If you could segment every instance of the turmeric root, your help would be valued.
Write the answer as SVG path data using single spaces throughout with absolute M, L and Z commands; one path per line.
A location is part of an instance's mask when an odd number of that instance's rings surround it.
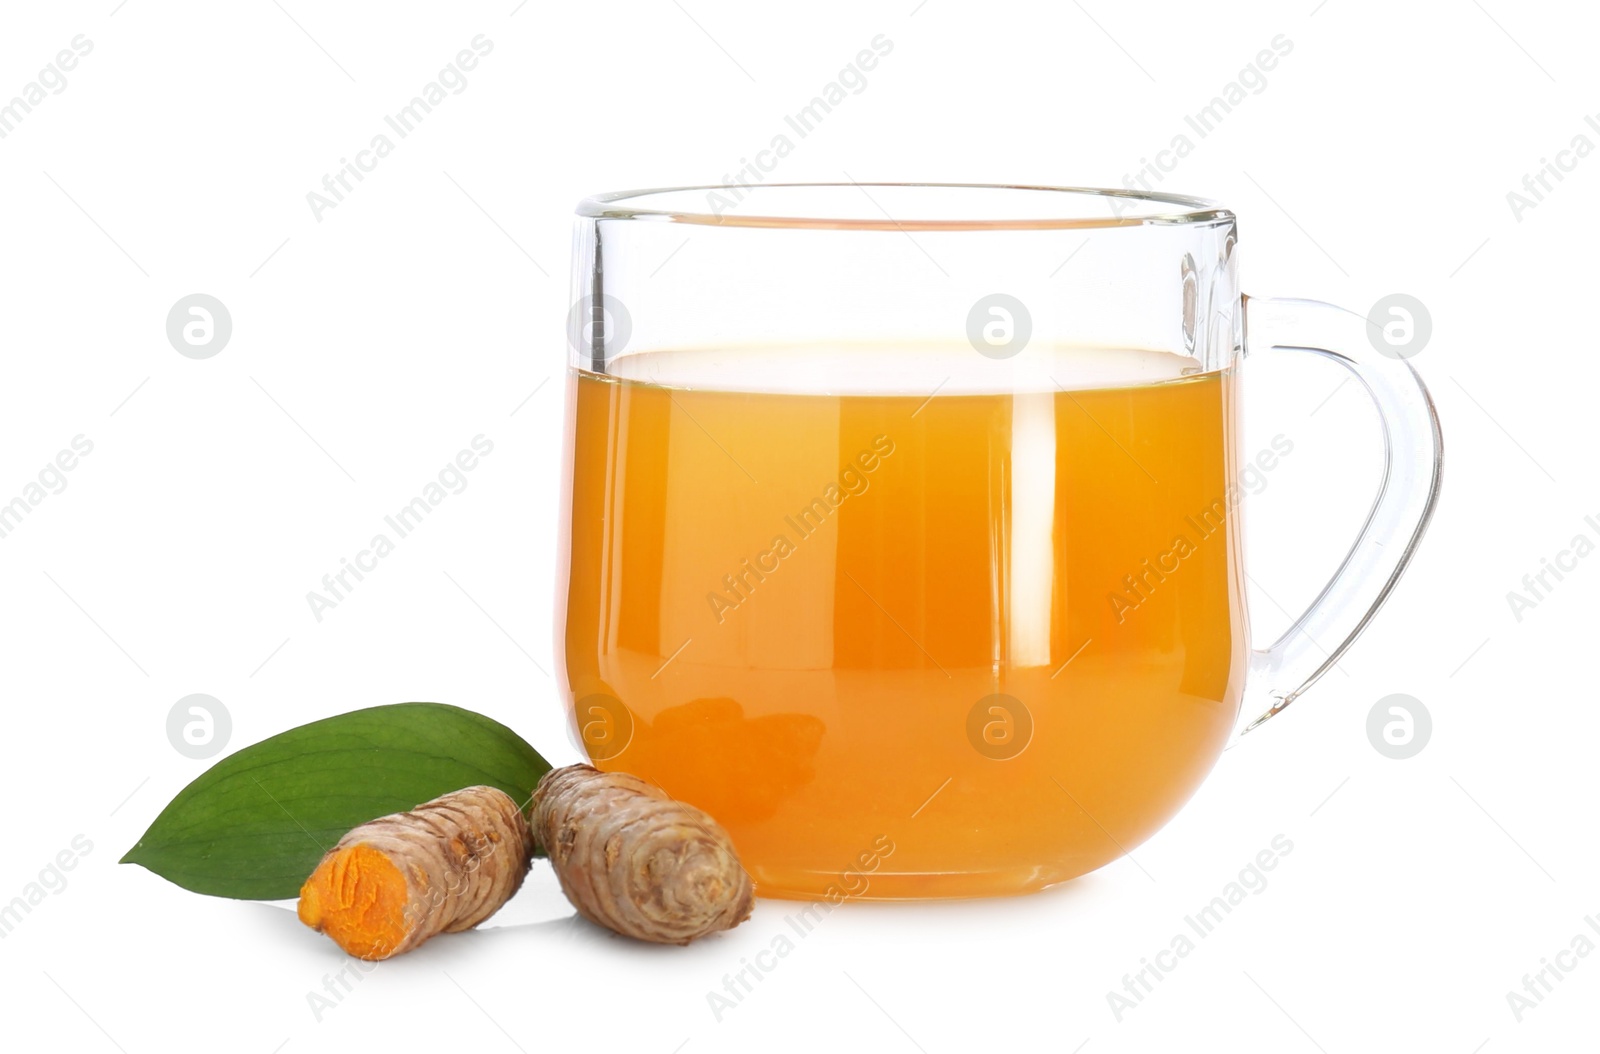
M 565 894 L 584 918 L 635 939 L 681 945 L 706 934 L 735 927 L 749 917 L 753 904 L 753 884 L 739 861 L 727 833 L 705 812 L 674 800 L 658 788 L 626 773 L 607 773 L 583 764 L 547 772 L 533 795 L 530 819 L 534 836 L 545 849 Z
M 488 918 L 517 891 L 529 869 L 533 842 L 525 818 L 512 798 L 494 787 L 476 786 L 441 796 L 410 811 L 383 817 L 354 828 L 324 857 L 301 889 L 297 915 L 303 923 L 327 935 L 349 954 L 365 960 L 381 960 L 412 949 L 439 933 L 466 930 Z

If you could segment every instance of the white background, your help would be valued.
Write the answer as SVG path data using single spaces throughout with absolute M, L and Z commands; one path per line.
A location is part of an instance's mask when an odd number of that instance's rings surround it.
M 1594 1044 L 1600 955 L 1591 955 L 1518 1023 L 1505 999 L 1600 913 L 1592 659 L 1600 559 L 1586 560 L 1518 622 L 1505 597 L 1600 514 L 1594 469 L 1594 204 L 1600 159 L 1587 159 L 1519 220 L 1505 196 L 1576 136 L 1600 105 L 1592 20 L 1578 5 L 1338 0 L 1223 5 L 905 1 L 783 7 L 711 0 L 628 4 L 342 5 L 102 2 L 14 7 L 0 32 L 0 99 L 18 90 L 79 33 L 94 49 L 0 144 L 0 499 L 10 500 L 79 433 L 95 448 L 0 546 L 7 800 L 0 902 L 17 895 L 79 834 L 93 849 L 0 944 L 3 1027 L 76 1050 L 517 1049 L 958 1051 L 1023 1040 L 1054 1050 L 1553 1051 Z M 1051 892 L 989 903 L 851 904 L 833 914 L 719 1023 L 705 996 L 778 934 L 794 904 L 769 900 L 737 931 L 681 950 L 640 947 L 576 923 L 545 864 L 491 926 L 379 966 L 318 1022 L 306 998 L 344 958 L 281 907 L 204 899 L 117 860 L 169 798 L 205 768 L 168 744 L 165 716 L 182 695 L 214 694 L 232 713 L 231 749 L 341 710 L 411 699 L 451 701 L 504 720 L 559 762 L 575 761 L 549 677 L 570 212 L 579 197 L 606 189 L 720 181 L 880 33 L 895 49 L 770 178 L 1120 184 L 1280 33 L 1294 50 L 1162 186 L 1221 200 L 1239 213 L 1247 290 L 1327 299 L 1364 311 L 1382 294 L 1409 292 L 1431 308 L 1434 338 L 1414 362 L 1438 398 L 1448 449 L 1444 503 L 1413 569 L 1368 636 L 1305 701 L 1228 753 L 1186 810 L 1134 855 Z M 1251 574 L 1288 610 L 1305 605 L 1349 541 L 1377 477 L 1375 422 L 1357 388 L 1312 362 L 1250 364 L 1247 452 L 1282 431 L 1297 445 L 1249 508 Z M 496 444 L 469 483 L 319 625 L 304 597 L 479 432 Z M 305 197 L 479 33 L 495 45 L 468 81 L 319 223 Z M 1279 833 L 1295 846 L 1260 891 L 1118 1023 L 1105 999 Z M 181 358 L 164 334 L 168 309 L 194 291 L 225 302 L 235 331 L 214 359 Z M 1434 737 L 1414 759 L 1381 757 L 1364 730 L 1373 703 L 1401 691 L 1431 711 Z M 1262 643 L 1286 618 L 1258 593 Z

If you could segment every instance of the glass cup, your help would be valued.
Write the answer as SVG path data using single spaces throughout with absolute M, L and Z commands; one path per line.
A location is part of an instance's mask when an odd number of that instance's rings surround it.
M 728 829 L 761 895 L 825 899 L 955 897 L 1027 892 L 1097 869 L 1148 838 L 1183 805 L 1231 739 L 1288 708 L 1340 658 L 1397 584 L 1435 508 L 1442 462 L 1439 423 L 1425 387 L 1378 321 L 1314 301 L 1250 299 L 1240 293 L 1235 215 L 1211 203 L 1168 194 L 1055 187 L 820 184 L 681 188 L 598 195 L 579 205 L 573 276 L 558 660 L 574 730 L 596 766 L 633 772 L 707 811 Z M 1238 375 L 1246 359 L 1271 352 L 1320 355 L 1347 367 L 1378 407 L 1385 439 L 1383 482 L 1352 548 L 1315 601 L 1276 642 L 1252 650 L 1242 584 L 1239 499 L 1293 447 L 1281 437 L 1245 462 L 1238 447 Z

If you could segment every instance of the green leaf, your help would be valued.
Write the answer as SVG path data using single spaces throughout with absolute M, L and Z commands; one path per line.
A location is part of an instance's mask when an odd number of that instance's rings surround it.
M 204 894 L 241 899 L 293 899 L 324 853 L 352 828 L 383 815 L 407 810 L 440 795 L 478 784 L 497 786 L 524 807 L 550 764 L 508 727 L 480 714 L 444 704 L 413 702 L 358 710 L 298 727 L 227 756 L 177 794 L 121 862 L 139 864 L 184 888 Z

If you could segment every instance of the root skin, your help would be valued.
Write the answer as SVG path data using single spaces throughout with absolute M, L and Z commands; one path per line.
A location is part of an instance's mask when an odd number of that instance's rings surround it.
M 436 934 L 466 930 L 487 919 L 517 891 L 527 873 L 532 853 L 531 832 L 515 801 L 497 788 L 478 786 L 444 795 L 409 811 L 376 819 L 351 830 L 322 860 L 302 888 L 298 908 L 299 920 L 331 938 L 353 957 L 379 961 L 413 949 Z
M 550 771 L 541 781 L 530 806 L 533 835 L 546 850 L 564 892 L 584 918 L 628 937 L 651 942 L 682 945 L 707 934 L 733 928 L 749 917 L 753 904 L 754 886 L 740 863 L 728 834 L 703 810 L 671 799 L 663 790 L 626 773 L 605 773 L 584 764 Z

